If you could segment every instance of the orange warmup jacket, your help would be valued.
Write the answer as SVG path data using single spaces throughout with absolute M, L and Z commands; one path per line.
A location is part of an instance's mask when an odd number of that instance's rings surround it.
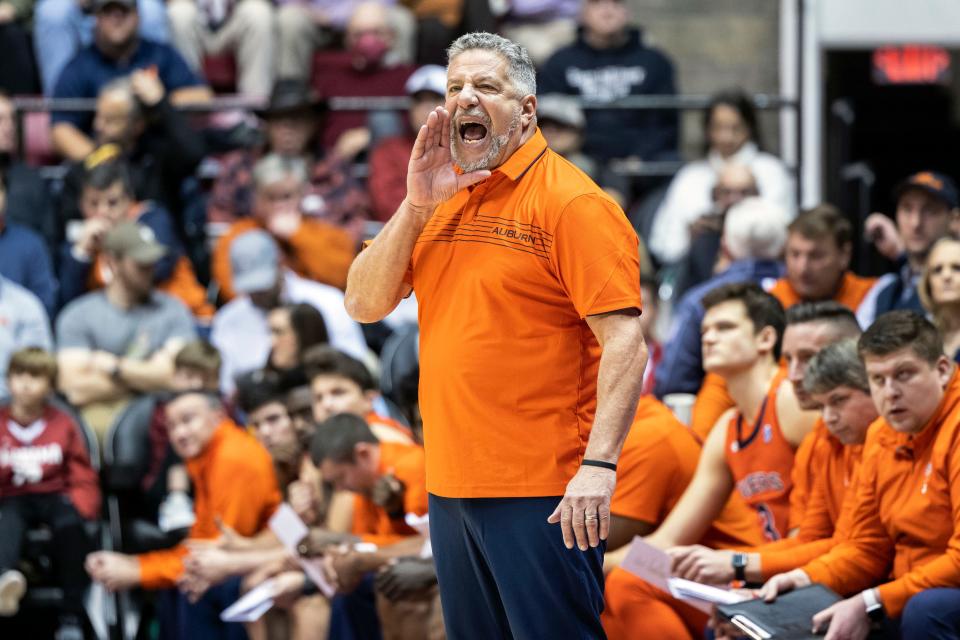
M 813 581 L 823 583 L 842 594 L 851 595 L 893 576 L 877 589 L 888 616 L 898 618 L 909 598 L 923 590 L 960 584 L 960 416 L 960 376 L 954 371 L 938 409 L 921 431 L 915 434 L 898 433 L 882 417 L 871 426 L 864 447 L 849 535 L 846 540 L 803 568 Z
M 299 229 L 286 241 L 278 241 L 287 266 L 300 276 L 344 289 L 348 270 L 356 253 L 355 242 L 346 231 L 325 222 L 304 218 Z M 233 299 L 237 294 L 232 286 L 232 270 L 230 260 L 230 246 L 235 238 L 249 231 L 263 228 L 254 218 L 244 218 L 233 224 L 215 246 L 212 258 L 212 275 L 221 286 L 221 296 L 226 301 Z
M 428 507 L 428 496 L 426 488 L 424 450 L 419 445 L 396 442 L 381 442 L 378 476 L 393 474 L 404 486 L 404 513 L 426 514 Z M 402 516 L 392 520 L 385 510 L 364 495 L 356 494 L 354 502 L 353 522 L 351 532 L 366 541 L 382 546 L 390 545 L 410 536 L 417 535 L 417 532 L 406 524 Z
M 243 536 L 252 536 L 263 529 L 281 501 L 272 461 L 267 450 L 245 431 L 229 420 L 223 420 L 205 449 L 196 457 L 185 462 L 187 470 L 194 487 L 196 520 L 187 539 L 213 539 L 221 535 L 214 519 L 218 516 L 222 522 Z M 182 561 L 187 551 L 184 543 L 172 548 L 139 555 L 141 586 L 150 589 L 173 587 L 183 571 Z

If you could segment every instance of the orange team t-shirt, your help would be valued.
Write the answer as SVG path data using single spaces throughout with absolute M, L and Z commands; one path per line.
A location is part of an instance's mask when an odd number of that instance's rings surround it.
M 278 242 L 285 265 L 302 277 L 344 289 L 348 270 L 356 253 L 356 244 L 348 232 L 328 223 L 304 217 L 298 230 L 287 240 Z M 249 231 L 263 228 L 254 218 L 245 218 L 234 223 L 217 243 L 213 252 L 211 264 L 212 275 L 221 287 L 221 295 L 226 302 L 237 296 L 232 284 L 232 268 L 229 255 L 232 242 L 239 236 Z
M 618 205 L 574 165 L 548 149 L 539 130 L 483 182 L 463 190 L 438 207 L 416 242 L 407 276 L 419 303 L 421 387 L 420 398 L 427 458 L 428 491 L 436 495 L 453 498 L 560 496 L 580 465 L 595 414 L 600 345 L 585 320 L 588 316 L 628 308 L 640 309 L 638 238 Z
M 736 484 L 736 489 L 744 499 L 758 514 L 767 541 L 779 540 L 789 532 L 789 496 L 792 485 L 791 477 L 794 460 L 794 449 L 782 434 L 776 412 L 777 393 L 781 384 L 790 384 L 786 379 L 786 374 L 781 368 L 774 378 L 756 417 L 745 418 L 738 412 L 728 424 L 724 452 L 725 459 Z
M 757 550 L 761 556 L 761 568 L 764 579 L 797 568 L 825 553 L 849 535 L 856 503 L 856 488 L 864 445 L 845 445 L 828 433 L 817 444 L 816 448 L 810 455 L 815 470 L 807 504 L 796 536 L 770 543 Z
M 197 457 L 187 460 L 185 464 L 194 489 L 196 518 L 187 540 L 210 539 L 220 536 L 215 517 L 244 537 L 252 536 L 262 530 L 282 500 L 270 455 L 255 438 L 229 420 L 224 420 L 217 429 L 208 445 Z M 187 551 L 184 543 L 172 548 L 138 555 L 142 586 L 149 589 L 173 587 L 183 570 L 182 560 Z
M 428 500 L 425 482 L 425 462 L 423 448 L 418 445 L 393 442 L 381 442 L 378 475 L 393 474 L 404 486 L 404 513 L 427 514 Z M 406 524 L 403 518 L 392 520 L 384 509 L 365 496 L 357 493 L 354 500 L 353 520 L 351 532 L 364 540 L 381 546 L 388 545 L 418 533 Z
M 937 587 L 953 587 L 960 583 L 960 424 L 960 375 L 954 371 L 938 409 L 919 433 L 911 434 L 897 432 L 882 418 L 870 427 L 864 449 L 856 491 L 856 501 L 850 535 L 827 554 L 802 567 L 814 582 L 821 582 L 843 595 L 851 595 L 882 581 L 889 575 L 894 579 L 879 586 L 878 591 L 886 612 L 891 618 L 899 617 L 908 600 L 921 591 Z
M 843 275 L 840 286 L 831 299 L 841 304 L 856 313 L 860 305 L 868 293 L 876 283 L 877 279 L 858 276 L 848 271 Z M 785 310 L 803 301 L 786 278 L 780 278 L 768 292 L 777 298 Z
M 618 461 L 617 482 L 611 505 L 611 512 L 616 515 L 659 526 L 679 500 L 695 473 L 702 445 L 692 432 L 676 418 L 668 408 L 651 396 L 642 396 Z M 735 492 L 700 543 L 713 548 L 760 545 L 764 540 L 755 514 Z

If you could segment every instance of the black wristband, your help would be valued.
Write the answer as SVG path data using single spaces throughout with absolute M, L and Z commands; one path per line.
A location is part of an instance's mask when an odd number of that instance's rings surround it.
M 617 467 L 615 463 L 599 460 L 583 459 L 580 465 L 589 466 L 593 466 L 607 469 L 612 471 L 616 471 Z

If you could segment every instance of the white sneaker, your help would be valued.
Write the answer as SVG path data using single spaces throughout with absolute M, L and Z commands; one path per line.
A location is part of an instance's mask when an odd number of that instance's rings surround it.
M 26 580 L 21 572 L 14 570 L 9 570 L 0 575 L 0 617 L 12 617 L 18 613 L 20 601 L 26 590 Z

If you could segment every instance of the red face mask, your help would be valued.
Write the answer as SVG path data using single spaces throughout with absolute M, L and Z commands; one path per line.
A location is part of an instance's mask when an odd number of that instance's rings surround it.
M 353 41 L 353 44 L 350 50 L 354 56 L 361 59 L 363 63 L 363 67 L 372 67 L 379 66 L 383 59 L 389 49 L 389 46 L 385 39 L 379 35 L 374 33 L 363 33 Z

